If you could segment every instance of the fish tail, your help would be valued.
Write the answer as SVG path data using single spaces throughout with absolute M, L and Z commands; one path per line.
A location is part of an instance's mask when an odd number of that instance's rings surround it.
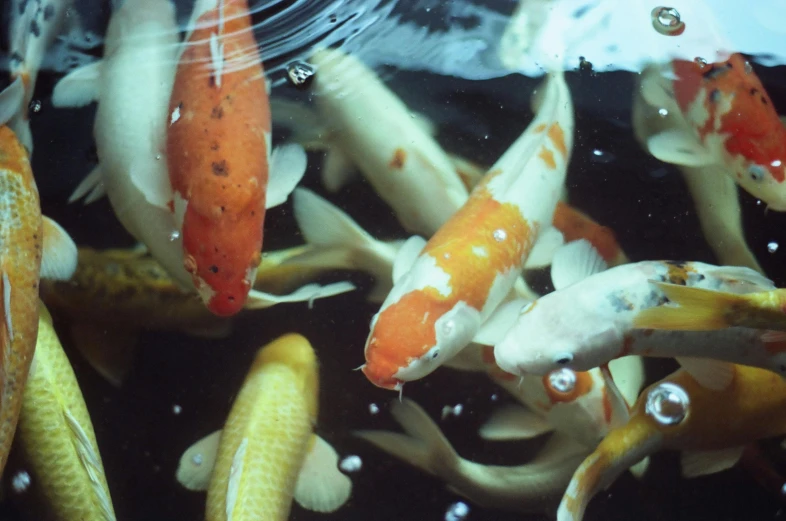
M 421 407 L 411 400 L 405 399 L 395 401 L 392 407 L 392 414 L 407 434 L 403 434 L 386 431 L 356 431 L 355 435 L 371 443 L 382 450 L 429 474 L 446 479 L 458 465 L 460 458 L 450 443 L 439 428 Z
M 634 319 L 634 328 L 647 329 L 688 330 L 698 331 L 723 329 L 735 325 L 731 319 L 730 311 L 734 306 L 744 305 L 749 299 L 745 296 L 693 287 L 657 282 L 651 282 L 656 285 L 675 306 L 663 305 L 646 309 L 639 312 Z
M 574 473 L 557 511 L 557 521 L 580 521 L 589 502 L 595 494 L 609 485 L 622 473 L 657 450 L 661 444 L 662 437 L 659 432 L 653 429 L 648 422 L 634 419 L 623 427 L 610 432 L 593 453 L 589 455 Z

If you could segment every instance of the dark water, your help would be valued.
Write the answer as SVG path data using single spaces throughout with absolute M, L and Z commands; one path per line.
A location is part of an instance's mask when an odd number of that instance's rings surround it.
M 320 411 L 317 432 L 331 442 L 341 455 L 358 454 L 364 468 L 351 476 L 355 487 L 348 503 L 334 514 L 314 514 L 293 504 L 291 520 L 442 520 L 449 505 L 461 499 L 437 481 L 349 436 L 355 429 L 399 429 L 388 415 L 388 405 L 396 394 L 373 387 L 355 367 L 361 365 L 370 317 L 379 307 L 364 301 L 372 279 L 360 273 L 341 273 L 359 286 L 355 292 L 316 302 L 312 311 L 303 304 L 283 305 L 237 317 L 232 335 L 219 341 L 158 332 L 143 333 L 132 373 L 119 390 L 103 381 L 71 347 L 67 335 L 62 335 L 92 418 L 118 520 L 201 520 L 206 496 L 183 489 L 173 478 L 181 454 L 192 442 L 222 426 L 257 348 L 284 333 L 294 331 L 304 334 L 317 349 L 321 366 Z M 606 72 L 579 70 L 566 74 L 576 109 L 576 138 L 567 180 L 571 204 L 612 229 L 631 260 L 662 259 L 716 261 L 703 238 L 693 206 L 678 170 L 647 155 L 634 140 L 629 122 L 633 77 L 628 71 Z M 440 126 L 439 141 L 445 147 L 482 164 L 491 164 L 526 127 L 531 119 L 529 95 L 541 80 L 514 74 L 485 80 L 460 78 L 426 71 L 385 67 L 385 81 L 410 107 L 431 117 Z M 675 454 L 656 454 L 647 477 L 641 483 L 626 474 L 589 504 L 586 520 L 763 520 L 783 518 L 780 501 L 739 468 L 696 480 L 681 480 Z M 59 222 L 79 244 L 98 248 L 132 246 L 134 241 L 117 222 L 106 199 L 89 206 L 66 204 L 67 197 L 93 165 L 92 124 L 94 106 L 79 110 L 53 109 L 49 100 L 58 73 L 43 72 L 35 95 L 43 107 L 31 117 L 36 148 L 33 165 L 45 214 Z M 481 463 L 523 464 L 535 451 L 539 442 L 488 443 L 475 434 L 494 406 L 511 400 L 485 376 L 441 370 L 405 388 L 406 396 L 418 402 L 436 419 L 444 405 L 464 404 L 463 414 L 438 422 L 461 456 Z M 783 267 L 786 247 L 768 253 L 769 241 L 786 241 L 786 214 L 765 211 L 752 197 L 740 192 L 747 241 L 766 272 L 780 287 L 786 285 Z M 379 238 L 402 238 L 407 234 L 365 181 L 360 178 L 329 199 L 352 215 L 369 232 Z M 289 203 L 267 212 L 264 247 L 275 249 L 302 243 Z M 781 112 L 786 114 L 786 67 L 753 66 Z M 0 520 L 25 520 L 26 497 L 9 492 L 0 507 Z M 486 509 L 470 504 L 469 520 L 547 519 Z M 303 185 L 321 193 L 318 154 L 312 154 Z M 648 373 L 654 378 L 668 373 L 675 365 L 669 361 L 647 361 Z M 776 467 L 785 467 L 786 458 L 770 449 Z M 6 471 L 8 477 L 24 466 L 13 459 Z M 399 12 L 417 8 L 414 2 L 395 6 Z M 371 402 L 381 407 L 375 416 L 368 411 Z M 499 12 L 513 9 L 504 2 Z M 292 89 L 284 83 L 276 89 Z

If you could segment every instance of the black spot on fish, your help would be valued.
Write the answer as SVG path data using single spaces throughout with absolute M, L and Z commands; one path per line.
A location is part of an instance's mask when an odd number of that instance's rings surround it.
M 220 106 L 214 106 L 211 112 L 211 116 L 209 116 L 213 119 L 217 119 L 219 120 L 223 118 L 223 108 Z
M 30 30 L 34 37 L 40 37 L 41 32 L 40 27 L 37 21 L 36 20 L 32 20 L 30 26 Z
M 15 65 L 20 65 L 23 61 L 23 56 L 16 52 L 14 52 L 11 56 L 10 58 L 11 62 Z
M 709 94 L 709 101 L 714 104 L 717 104 L 720 100 L 720 96 L 721 94 L 719 89 L 713 89 Z
M 48 21 L 54 17 L 55 13 L 55 8 L 52 4 L 48 4 L 44 9 L 43 13 L 43 17 L 44 21 Z
M 220 210 L 223 214 L 225 211 L 225 206 L 220 206 Z
M 227 177 L 229 174 L 227 165 L 225 160 L 222 160 L 218 162 L 211 162 L 212 173 L 217 176 L 223 177 Z
M 28 0 L 22 0 L 19 4 L 19 14 L 22 15 L 26 9 L 28 2 Z
M 754 96 L 759 93 L 759 90 L 756 88 L 754 87 L 750 89 L 749 94 L 752 96 Z
M 232 302 L 236 301 L 235 300 L 234 296 L 229 296 L 227 297 L 228 301 Z
M 211 143 L 210 148 L 211 150 L 215 151 L 219 150 L 220 146 L 219 143 L 214 141 L 214 142 Z
M 219 269 L 216 265 L 212 265 L 208 268 L 210 272 L 214 274 L 218 273 Z

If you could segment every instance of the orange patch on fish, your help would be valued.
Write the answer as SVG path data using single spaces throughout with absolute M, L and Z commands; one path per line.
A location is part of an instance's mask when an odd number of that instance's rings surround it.
M 610 228 L 602 226 L 581 212 L 561 201 L 557 203 L 552 225 L 562 233 L 566 243 L 581 239 L 587 239 L 609 265 L 616 265 L 625 257 L 613 232 Z
M 568 152 L 564 133 L 559 123 L 553 123 L 549 128 L 547 134 L 563 158 L 567 158 Z
M 483 345 L 481 351 L 481 357 L 484 364 L 491 365 L 496 365 L 496 360 L 494 354 L 494 346 L 487 345 Z
M 391 160 L 389 164 L 390 167 L 396 169 L 403 169 L 406 159 L 406 151 L 401 148 L 397 148 L 394 152 L 393 158 Z
M 635 342 L 634 338 L 630 335 L 625 335 L 623 339 L 623 343 L 619 353 L 617 354 L 617 358 L 619 358 L 630 355 L 633 351 L 634 342 Z
M 583 372 L 575 371 L 576 380 L 574 386 L 569 392 L 562 392 L 554 388 L 550 381 L 550 377 L 551 373 L 544 375 L 542 379 L 543 387 L 552 404 L 561 403 L 569 403 L 585 395 L 593 389 L 593 379 L 589 372 Z
M 602 401 L 604 420 L 609 425 L 611 422 L 613 411 L 611 400 L 608 389 L 604 386 L 602 393 Z
M 553 170 L 557 167 L 554 157 L 554 155 L 550 150 L 545 147 L 541 147 L 540 153 L 539 151 L 538 156 L 544 162 L 547 167 Z
M 547 125 L 545 123 L 541 123 L 534 127 L 533 132 L 537 133 L 541 133 L 542 132 L 546 129 Z

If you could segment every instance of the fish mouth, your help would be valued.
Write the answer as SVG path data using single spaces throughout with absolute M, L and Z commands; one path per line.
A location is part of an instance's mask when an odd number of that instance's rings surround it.
M 360 369 L 371 383 L 380 388 L 395 391 L 400 391 L 403 387 L 403 382 L 395 378 L 382 376 L 372 369 L 369 368 L 368 364 L 364 364 Z

